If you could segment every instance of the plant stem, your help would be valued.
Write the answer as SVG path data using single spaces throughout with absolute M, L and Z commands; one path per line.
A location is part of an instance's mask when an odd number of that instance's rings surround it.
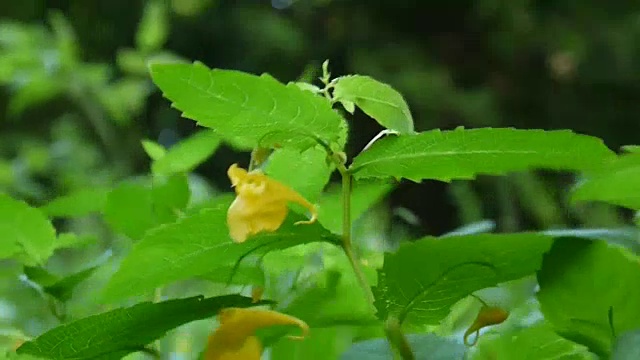
M 352 177 L 348 170 L 342 164 L 338 168 L 342 176 L 342 189 L 343 211 L 343 221 L 342 244 L 343 249 L 353 269 L 359 284 L 362 288 L 366 296 L 368 302 L 371 307 L 375 309 L 374 302 L 374 296 L 364 274 L 361 266 L 354 252 L 352 243 L 351 232 L 352 225 L 351 218 L 351 201 Z

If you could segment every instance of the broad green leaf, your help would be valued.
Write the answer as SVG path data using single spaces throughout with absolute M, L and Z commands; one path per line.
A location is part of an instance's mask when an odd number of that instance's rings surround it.
M 583 346 L 563 338 L 554 332 L 550 325 L 544 322 L 540 322 L 532 326 L 503 333 L 499 333 L 495 334 L 491 333 L 484 335 L 480 338 L 477 349 L 469 359 L 473 360 L 514 359 L 557 360 L 594 360 L 597 358 L 592 354 Z
M 596 170 L 587 173 L 586 177 L 583 181 L 579 182 L 573 190 L 571 198 L 572 202 L 583 201 L 601 201 L 629 208 L 636 210 L 640 210 L 640 153 L 629 153 L 621 156 L 608 162 Z
M 483 234 L 459 236 L 452 236 L 441 238 L 427 237 L 415 242 L 401 245 L 397 252 L 385 255 L 384 266 L 378 273 L 378 286 L 373 288 L 379 317 L 383 319 L 390 315 L 396 315 L 401 322 L 415 325 L 436 324 L 447 316 L 452 305 L 475 291 L 532 274 L 539 268 L 543 253 L 548 250 L 551 243 L 551 237 L 533 233 L 515 233 L 513 234 Z
M 163 157 L 166 153 L 166 149 L 161 145 L 153 141 L 149 140 L 142 140 L 141 143 L 143 148 L 149 157 L 151 159 L 155 161 Z
M 108 195 L 105 210 L 105 217 L 108 223 L 117 231 L 122 233 L 135 240 L 142 238 L 147 230 L 164 223 L 172 222 L 178 217 L 178 212 L 186 206 L 190 196 L 186 174 L 177 174 L 170 176 L 156 176 L 152 180 L 150 185 L 148 180 L 132 181 L 124 181 L 113 189 Z
M 356 75 L 351 75 L 338 78 L 335 84 L 333 95 L 338 101 L 349 103 L 354 103 L 368 115 L 386 128 L 402 133 L 410 134 L 414 132 L 414 125 L 412 116 L 409 107 L 401 94 L 387 84 L 378 81 L 368 76 Z M 350 105 L 346 105 L 345 109 L 353 114 L 350 110 Z
M 119 359 L 129 353 L 141 350 L 148 344 L 161 337 L 168 331 L 183 324 L 196 320 L 205 319 L 216 315 L 221 308 L 232 307 L 247 307 L 252 306 L 251 299 L 236 295 L 231 295 L 210 298 L 196 297 L 166 301 L 158 303 L 143 302 L 128 308 L 121 308 L 85 318 L 59 326 L 22 345 L 18 350 L 18 354 L 27 354 L 54 359 Z
M 0 193 L 0 232 L 1 236 L 0 245 L 0 259 L 15 257 L 27 265 L 42 265 L 53 253 L 56 247 L 56 233 L 54 228 L 50 222 L 40 210 L 31 207 L 22 201 L 16 200 L 5 194 Z
M 292 149 L 285 148 L 276 150 L 270 157 L 264 172 L 271 177 L 287 185 L 298 192 L 311 202 L 315 202 L 325 186 L 329 181 L 333 167 L 328 165 L 326 160 L 327 154 L 321 147 L 313 147 L 302 152 Z
M 150 188 L 141 182 L 125 181 L 116 186 L 108 195 L 104 216 L 107 222 L 115 231 L 120 232 L 133 239 L 140 239 L 148 229 L 154 227 L 156 224 L 153 208 L 153 196 Z
M 598 241 L 592 241 L 576 238 L 564 238 L 556 241 L 549 252 L 544 258 L 542 266 L 537 276 L 540 287 L 538 294 L 541 310 L 545 317 L 553 326 L 556 332 L 566 338 L 585 345 L 594 353 L 606 357 L 610 355 L 615 334 L 620 334 L 640 327 L 640 309 L 637 305 L 640 301 L 640 275 L 638 258 L 625 252 L 624 249 Z
M 378 141 L 354 159 L 351 169 L 357 178 L 372 177 L 401 177 L 416 181 L 427 179 L 450 181 L 454 179 L 471 179 L 480 174 L 495 175 L 535 168 L 559 170 L 580 170 L 595 167 L 603 161 L 614 157 L 614 153 L 604 145 L 600 139 L 583 135 L 579 135 L 567 130 L 553 131 L 531 130 L 521 130 L 509 128 L 481 128 L 468 130 L 460 129 L 449 131 L 436 130 L 410 135 L 388 136 Z
M 184 173 L 192 171 L 199 165 L 208 159 L 218 148 L 221 142 L 219 137 L 213 130 L 204 130 L 196 133 L 190 137 L 181 141 L 167 150 L 166 154 L 153 162 L 152 167 L 153 173 L 158 174 L 169 175 L 177 173 Z
M 372 206 L 379 201 L 395 187 L 392 183 L 384 181 L 358 181 L 353 184 L 351 196 L 351 220 L 355 221 Z M 343 209 L 341 186 L 332 186 L 319 198 L 318 217 L 320 222 L 324 227 L 337 234 L 342 233 Z
M 200 125 L 214 129 L 225 140 L 233 140 L 237 138 L 252 142 L 253 147 L 259 145 L 270 146 L 275 144 L 295 146 L 304 149 L 317 144 L 316 139 L 320 139 L 327 143 L 336 143 L 343 147 L 346 140 L 344 120 L 331 107 L 330 103 L 325 99 L 303 90 L 294 85 L 285 85 L 267 75 L 259 76 L 237 71 L 217 69 L 211 70 L 201 63 L 197 62 L 191 65 L 185 64 L 155 64 L 150 67 L 153 80 L 175 107 L 183 112 L 183 116 L 197 121 Z
M 40 208 L 46 214 L 51 217 L 74 217 L 81 216 L 96 212 L 102 212 L 106 204 L 109 189 L 104 187 L 95 187 L 77 190 L 69 194 L 55 199 Z
M 635 360 L 640 359 L 640 330 L 632 330 L 624 333 L 617 337 L 616 342 L 614 345 L 613 351 L 611 359 L 614 360 Z
M 408 334 L 406 338 L 413 351 L 416 360 L 463 360 L 466 352 L 466 348 L 464 344 L 455 341 L 451 339 L 441 337 L 434 334 Z M 364 341 L 356 343 L 352 346 L 339 358 L 342 360 L 358 360 L 362 359 L 373 360 L 387 360 L 393 358 L 393 353 L 387 340 L 378 338 Z
M 301 244 L 320 241 L 338 241 L 318 224 L 304 225 L 293 225 L 294 219 L 299 221 L 300 217 L 291 214 L 283 226 L 276 233 L 263 233 L 240 244 L 232 242 L 229 236 L 226 220 L 227 210 L 231 202 L 228 197 L 224 197 L 216 204 L 195 214 L 187 215 L 176 222 L 149 231 L 143 239 L 134 246 L 106 287 L 104 294 L 105 300 L 111 300 L 128 296 L 139 295 L 163 285 L 206 274 L 208 278 L 212 278 L 211 270 L 223 265 L 232 265 L 249 255 L 256 256 L 277 249 L 286 248 Z M 226 274 L 221 274 L 226 277 L 219 280 L 227 282 Z

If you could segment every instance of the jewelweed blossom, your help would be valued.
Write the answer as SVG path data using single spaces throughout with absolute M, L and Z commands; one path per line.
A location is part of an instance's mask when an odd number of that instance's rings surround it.
M 470 327 L 466 331 L 464 335 L 464 342 L 466 346 L 471 346 L 475 345 L 478 339 L 480 329 L 489 326 L 499 324 L 503 322 L 508 318 L 509 314 L 506 310 L 496 307 L 483 306 L 480 310 L 476 318 Z M 468 337 L 474 333 L 476 334 L 475 339 L 470 344 L 468 341 Z
M 289 336 L 293 339 L 303 339 L 308 335 L 309 327 L 304 321 L 294 317 L 274 311 L 267 310 L 236 308 L 228 308 L 223 310 L 219 313 L 218 318 L 220 325 L 209 337 L 204 359 L 207 360 L 259 360 L 262 352 L 262 346 L 259 340 L 255 335 L 256 330 L 269 326 L 280 325 L 297 325 L 302 331 L 302 336 Z
M 280 228 L 288 213 L 288 202 L 297 203 L 308 209 L 312 216 L 310 220 L 296 222 L 296 224 L 309 224 L 315 222 L 317 218 L 317 211 L 315 206 L 294 190 L 279 182 L 267 176 L 259 170 L 248 171 L 233 164 L 229 168 L 227 173 L 237 196 L 229 208 L 227 215 L 227 220 L 230 236 L 234 241 L 240 243 L 245 241 L 248 237 L 264 231 L 273 232 Z

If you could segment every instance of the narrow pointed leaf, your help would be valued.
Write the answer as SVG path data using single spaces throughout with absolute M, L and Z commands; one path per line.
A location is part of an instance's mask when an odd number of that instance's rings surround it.
M 190 172 L 212 155 L 218 148 L 221 142 L 219 137 L 213 130 L 204 130 L 196 133 L 190 137 L 181 141 L 167 150 L 163 156 L 155 160 L 152 165 L 152 171 L 157 174 L 169 175 L 177 173 Z
M 78 360 L 101 359 L 119 359 L 129 353 L 142 350 L 145 346 L 164 335 L 167 331 L 186 323 L 215 316 L 223 307 L 246 307 L 253 306 L 251 298 L 233 295 L 210 298 L 196 297 L 164 301 L 159 303 L 144 302 L 127 308 L 121 308 L 85 318 L 59 326 L 22 345 L 18 350 L 18 354 L 28 354 L 51 359 L 74 359 Z
M 217 69 L 211 70 L 201 63 L 190 64 L 155 64 L 150 67 L 153 80 L 177 109 L 183 112 L 183 116 L 195 120 L 201 125 L 213 129 L 226 140 L 240 137 L 256 146 L 260 144 L 267 146 L 278 143 L 283 146 L 290 144 L 303 149 L 318 143 L 314 139 L 318 138 L 328 143 L 338 143 L 343 146 L 346 138 L 343 119 L 332 108 L 326 99 L 303 90 L 295 85 L 285 85 L 267 75 L 257 76 L 237 71 Z
M 537 168 L 560 170 L 580 170 L 595 167 L 604 160 L 613 158 L 615 154 L 603 144 L 600 139 L 567 131 L 520 130 L 508 128 L 482 128 L 470 130 L 460 129 L 449 131 L 435 130 L 411 135 L 389 136 L 378 141 L 355 158 L 351 167 L 357 177 L 401 177 L 416 181 L 427 179 L 450 181 L 454 179 L 471 179 L 480 174 L 497 175 Z

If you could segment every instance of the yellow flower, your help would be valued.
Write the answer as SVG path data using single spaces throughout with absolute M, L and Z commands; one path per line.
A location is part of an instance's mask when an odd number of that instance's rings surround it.
M 272 232 L 277 230 L 283 223 L 287 215 L 289 202 L 297 203 L 308 209 L 312 216 L 310 220 L 297 222 L 296 224 L 309 224 L 315 222 L 317 218 L 317 212 L 316 207 L 295 191 L 283 184 L 268 177 L 259 170 L 248 172 L 234 164 L 228 170 L 228 176 L 237 195 L 228 211 L 227 220 L 231 238 L 238 243 L 244 242 L 248 237 L 264 231 Z
M 485 328 L 483 327 L 499 324 L 503 322 L 508 318 L 509 314 L 507 311 L 497 307 L 491 307 L 484 305 L 480 310 L 476 318 L 470 327 L 466 331 L 464 335 L 464 341 L 465 345 L 470 346 L 474 346 L 478 340 L 479 334 L 480 329 Z M 476 335 L 472 343 L 468 343 L 468 337 L 475 332 Z
M 206 360 L 259 360 L 262 352 L 262 345 L 255 335 L 255 331 L 264 327 L 278 325 L 297 325 L 303 332 L 302 336 L 289 336 L 293 339 L 302 339 L 309 333 L 309 327 L 305 322 L 297 318 L 277 312 L 268 310 L 249 309 L 239 308 L 228 308 L 222 310 L 218 316 L 220 325 L 216 331 L 209 336 L 208 343 L 204 358 Z

